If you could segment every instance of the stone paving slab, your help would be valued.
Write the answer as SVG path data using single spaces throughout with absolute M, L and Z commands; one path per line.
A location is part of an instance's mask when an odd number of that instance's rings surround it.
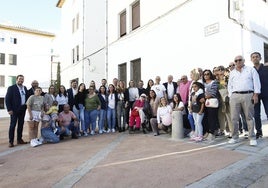
M 34 187 L 101 187 L 172 187 L 228 187 L 261 186 L 266 184 L 268 178 L 266 168 L 267 160 L 261 160 L 268 155 L 267 146 L 268 127 L 264 125 L 264 132 L 265 138 L 258 140 L 259 145 L 256 147 L 249 146 L 249 141 L 245 139 L 241 139 L 239 143 L 231 145 L 227 143 L 227 139 L 223 137 L 217 138 L 214 143 L 203 142 L 199 143 L 192 142 L 188 139 L 176 140 L 172 140 L 168 134 L 163 134 L 155 138 L 152 134 L 138 134 L 130 135 L 127 133 L 118 133 L 98 135 L 86 137 L 81 137 L 77 140 L 71 139 L 66 139 L 57 144 L 46 144 L 33 148 L 28 145 L 21 145 L 10 148 L 7 147 L 7 134 L 8 126 L 5 126 L 9 119 L 0 119 L 0 187 L 25 187 L 29 188 Z M 27 127 L 25 125 L 24 138 L 27 139 Z M 248 173 L 240 173 L 245 171 Z

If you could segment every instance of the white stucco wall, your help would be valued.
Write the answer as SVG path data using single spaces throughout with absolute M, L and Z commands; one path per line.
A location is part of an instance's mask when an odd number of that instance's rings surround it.
M 105 0 L 95 1 L 76 1 L 66 0 L 62 8 L 61 7 L 62 16 L 61 41 L 66 41 L 59 52 L 60 53 L 61 71 L 62 69 L 61 76 L 62 84 L 68 88 L 71 80 L 75 78 L 79 78 L 79 83 L 84 82 L 88 87 L 90 80 L 95 80 L 97 84 L 101 79 L 105 77 L 105 50 L 106 41 L 105 43 L 106 29 L 105 19 L 106 17 L 106 7 Z M 72 64 L 72 49 L 76 47 L 79 44 L 79 55 L 80 59 L 76 63 Z M 79 29 L 72 34 L 72 21 L 78 13 L 79 15 Z
M 256 50 L 263 51 L 263 39 L 243 29 L 228 18 L 228 1 L 224 0 L 217 1 L 211 0 L 207 0 L 199 1 L 195 0 L 189 1 L 171 1 L 165 1 L 164 10 L 168 11 L 168 7 L 177 6 L 178 8 L 169 12 L 163 16 L 159 15 L 159 19 L 155 20 L 157 13 L 153 12 L 158 10 L 154 6 L 161 7 L 161 1 L 140 1 L 141 11 L 141 27 L 133 31 L 129 32 L 123 38 L 118 38 L 119 14 L 124 9 L 128 10 L 133 1 L 109 1 L 109 27 L 109 49 L 108 57 L 109 61 L 109 80 L 118 75 L 118 65 L 127 61 L 128 73 L 130 72 L 129 62 L 134 59 L 141 58 L 141 64 L 142 68 L 141 72 L 142 78 L 145 82 L 150 78 L 154 79 L 156 75 L 161 76 L 163 82 L 167 80 L 167 75 L 171 74 L 174 75 L 174 79 L 178 79 L 182 74 L 189 74 L 190 70 L 196 67 L 207 68 L 213 68 L 214 66 L 223 65 L 227 66 L 234 57 L 239 54 L 245 55 L 247 61 L 251 52 Z M 205 37 L 205 28 L 213 24 L 217 25 L 218 32 Z M 127 21 L 131 17 L 127 11 Z M 266 19 L 258 17 L 263 23 Z M 245 17 L 245 23 L 249 22 L 246 18 L 251 16 Z M 267 27 L 259 32 L 267 31 Z M 188 2 L 181 6 L 181 2 Z M 249 15 L 250 11 L 244 13 Z M 247 64 L 252 65 L 248 60 Z
M 3 98 L 5 97 L 7 89 L 11 84 L 9 77 L 14 76 L 21 74 L 25 76 L 24 84 L 27 88 L 31 88 L 31 82 L 36 79 L 39 83 L 39 86 L 43 88 L 45 92 L 50 83 L 50 69 L 50 62 L 51 50 L 53 46 L 53 37 L 44 36 L 37 34 L 31 33 L 27 33 L 16 30 L 12 30 L 0 29 L 0 33 L 5 35 L 5 42 L 0 42 L 0 52 L 5 54 L 5 64 L 0 66 L 0 75 L 5 75 L 5 87 L 0 87 L 0 97 Z M 17 54 L 17 65 L 9 65 L 9 54 Z M 0 117 L 7 117 L 8 115 L 5 108 L 0 111 Z M 10 43 L 10 37 L 17 38 L 17 44 Z

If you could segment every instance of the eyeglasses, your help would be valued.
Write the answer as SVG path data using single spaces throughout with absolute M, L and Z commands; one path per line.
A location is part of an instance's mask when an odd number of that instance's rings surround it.
M 236 62 L 240 62 L 244 60 L 242 59 L 233 60 Z
M 230 67 L 234 67 L 236 65 L 233 64 L 231 65 L 228 66 Z
M 260 56 L 252 56 L 252 58 L 260 58 Z
M 204 73 L 204 77 L 205 76 L 211 75 L 208 73 Z

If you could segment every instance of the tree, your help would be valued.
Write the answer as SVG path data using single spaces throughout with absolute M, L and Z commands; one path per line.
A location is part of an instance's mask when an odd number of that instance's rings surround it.
M 58 62 L 57 67 L 57 79 L 54 84 L 55 86 L 56 91 L 58 92 L 61 84 L 61 78 L 60 71 L 61 73 L 60 68 L 60 62 Z

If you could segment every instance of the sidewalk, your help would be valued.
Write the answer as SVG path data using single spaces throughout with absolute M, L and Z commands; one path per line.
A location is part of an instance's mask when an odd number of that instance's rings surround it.
M 206 142 L 196 143 L 189 141 L 189 139 L 177 140 L 170 139 L 170 135 L 164 134 L 156 137 L 151 134 L 142 134 L 115 133 L 83 137 L 76 140 L 66 139 L 57 144 L 45 144 L 39 147 L 33 148 L 28 145 L 15 146 L 14 148 L 8 148 L 8 139 L 7 135 L 9 119 L 0 119 L 0 187 L 41 187 L 101 187 L 120 187 L 165 187 L 169 188 L 186 187 L 262 187 L 266 187 L 268 180 L 268 138 L 268 127 L 266 121 L 263 127 L 264 138 L 258 140 L 258 147 L 249 146 L 249 140 L 242 138 L 239 143 L 233 145 L 227 144 L 227 139 L 223 137 L 219 138 L 212 144 Z M 24 135 L 23 139 L 27 140 L 27 126 L 25 123 Z

